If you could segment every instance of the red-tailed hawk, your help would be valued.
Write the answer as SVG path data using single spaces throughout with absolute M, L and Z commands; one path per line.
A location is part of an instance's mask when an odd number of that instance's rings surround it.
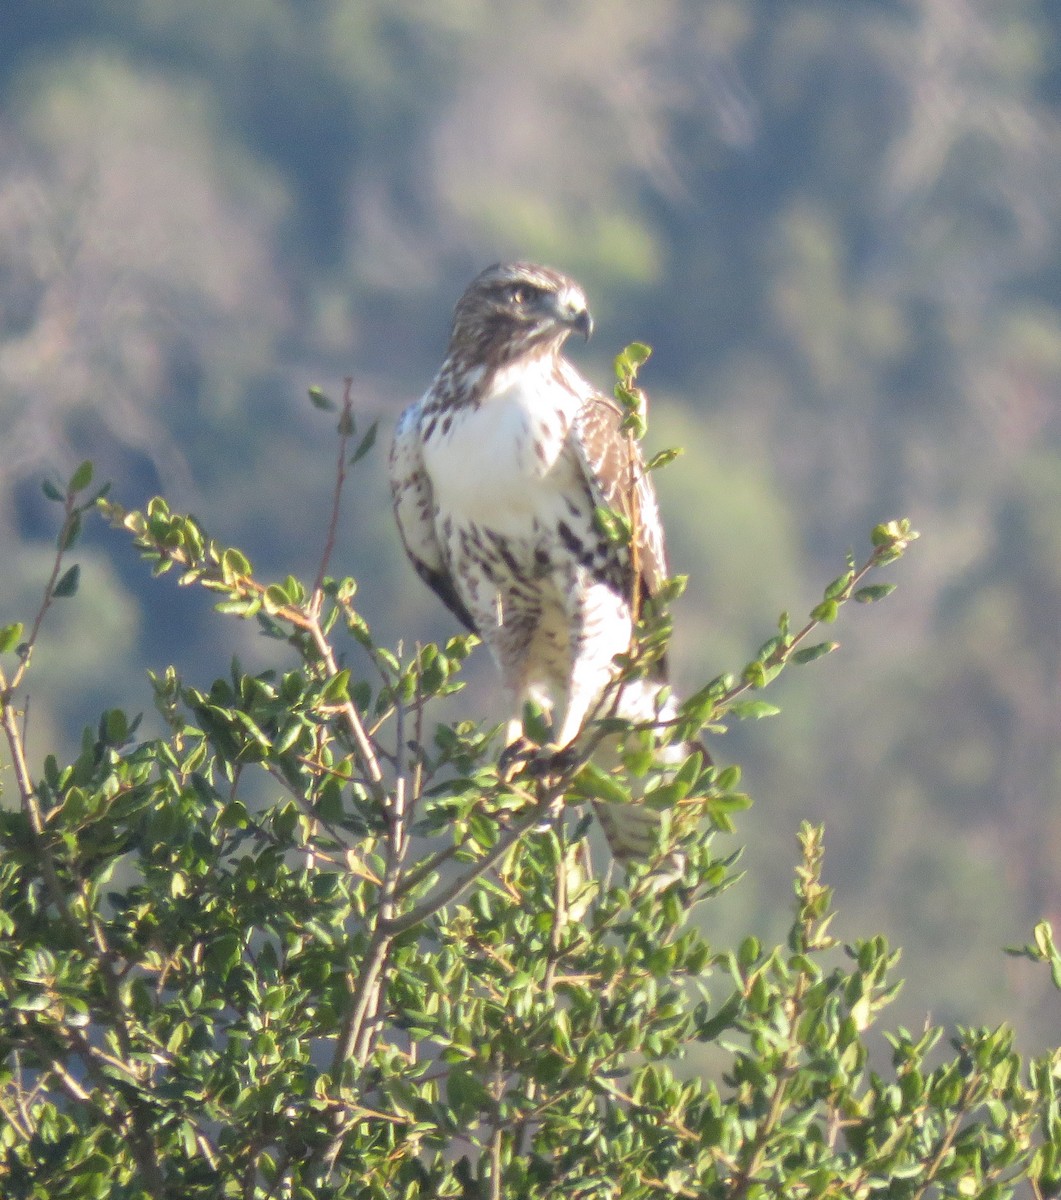
M 505 691 L 510 740 L 520 735 L 523 701 L 532 698 L 554 713 L 554 742 L 562 748 L 573 740 L 616 673 L 614 658 L 630 649 L 636 597 L 652 596 L 666 577 L 662 527 L 656 499 L 635 443 L 621 430 L 622 408 L 587 382 L 561 354 L 572 331 L 588 337 L 593 324 L 582 288 L 555 270 L 525 263 L 491 265 L 472 282 L 456 306 L 448 349 L 438 374 L 423 398 L 404 412 L 397 426 L 390 463 L 394 507 L 404 546 L 418 573 L 468 629 L 480 635 L 498 664 Z M 651 845 L 643 811 L 625 816 L 597 807 L 615 856 L 627 858 Z M 629 720 L 653 720 L 663 669 L 658 678 L 625 685 L 617 708 Z M 635 506 L 635 551 L 603 536 L 594 512 L 601 507 L 627 512 Z

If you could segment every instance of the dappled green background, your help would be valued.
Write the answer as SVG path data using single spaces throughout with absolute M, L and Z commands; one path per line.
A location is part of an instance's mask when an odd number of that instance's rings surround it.
M 841 653 L 782 680 L 782 716 L 739 731 L 718 752 L 744 762 L 756 807 L 742 823 L 749 879 L 709 913 L 720 937 L 750 928 L 772 937 L 786 926 L 795 833 L 801 818 L 827 821 L 828 872 L 847 938 L 881 931 L 906 948 L 904 1020 L 1015 1020 L 1027 1049 L 1056 1038 L 1060 1009 L 1037 974 L 998 949 L 1026 939 L 1038 914 L 1061 920 L 1061 124 L 1061 8 L 1049 0 L 688 0 L 489 3 L 485 0 L 41 0 L 0 8 L 0 621 L 30 618 L 56 523 L 37 483 L 90 456 L 129 506 L 160 490 L 252 557 L 261 574 L 313 574 L 323 539 L 334 461 L 333 423 L 304 400 L 310 383 L 335 393 L 350 373 L 361 418 L 389 423 L 426 385 L 443 349 L 452 302 L 475 271 L 502 256 L 540 257 L 580 278 L 592 299 L 599 331 L 578 362 L 605 383 L 613 353 L 634 337 L 650 343 L 651 444 L 684 444 L 688 453 L 659 478 L 674 566 L 691 577 L 677 614 L 677 682 L 688 690 L 752 655 L 785 607 L 801 615 L 876 521 L 908 514 L 924 537 L 893 575 L 901 589 L 881 607 L 844 614 Z M 97 527 L 82 552 L 83 593 L 58 609 L 33 676 L 30 730 L 36 750 L 72 742 L 103 705 L 151 708 L 145 670 L 176 661 L 192 682 L 205 683 L 237 653 L 251 665 L 277 652 L 252 627 L 214 616 L 206 599 L 151 580 L 121 537 Z M 379 454 L 358 472 L 348 495 L 336 566 L 361 579 L 365 614 L 384 638 L 444 636 L 453 625 L 401 559 Z M 490 663 L 477 654 L 462 711 L 479 716 L 497 708 Z

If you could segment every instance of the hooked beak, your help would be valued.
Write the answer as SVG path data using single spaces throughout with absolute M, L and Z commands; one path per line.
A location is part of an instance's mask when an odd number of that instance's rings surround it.
M 574 317 L 570 322 L 573 330 L 579 333 L 588 341 L 593 331 L 593 320 L 592 316 L 587 308 L 582 308 Z
M 593 330 L 593 320 L 583 295 L 577 289 L 569 289 L 549 297 L 549 306 L 550 314 L 558 323 L 579 334 L 588 340 Z

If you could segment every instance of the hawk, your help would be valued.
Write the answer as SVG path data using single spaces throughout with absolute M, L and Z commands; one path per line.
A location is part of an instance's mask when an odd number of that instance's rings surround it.
M 588 338 L 594 326 L 582 288 L 551 268 L 520 262 L 490 266 L 475 278 L 456 305 L 446 357 L 426 394 L 400 416 L 389 458 L 393 501 L 402 541 L 417 572 L 462 623 L 485 642 L 499 669 L 505 694 L 510 744 L 520 736 L 523 703 L 531 697 L 553 714 L 556 746 L 569 746 L 616 675 L 615 656 L 629 650 L 640 598 L 653 596 L 667 575 L 662 526 L 655 495 L 636 444 L 621 428 L 623 409 L 585 380 L 563 355 L 564 343 L 572 332 Z M 615 858 L 627 859 L 651 847 L 653 814 L 632 805 L 596 806 Z M 630 720 L 650 721 L 673 714 L 672 700 L 660 710 L 656 700 L 664 683 L 662 663 L 655 678 L 624 684 L 617 713 Z M 635 513 L 633 547 L 615 543 L 601 531 L 597 508 Z

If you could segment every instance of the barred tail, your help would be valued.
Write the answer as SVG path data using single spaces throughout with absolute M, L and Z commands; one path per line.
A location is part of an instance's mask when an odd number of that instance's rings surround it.
M 594 809 L 613 857 L 621 864 L 649 859 L 656 845 L 661 815 L 656 810 L 646 807 L 635 795 L 629 803 L 594 801 Z M 639 680 L 627 685 L 620 700 L 619 715 L 627 720 L 641 722 L 657 719 L 656 703 L 662 685 L 657 681 Z M 657 766 L 665 771 L 669 767 L 676 767 L 697 750 L 705 755 L 705 761 L 710 761 L 705 748 L 698 742 L 685 742 L 659 747 L 656 760 Z M 660 709 L 657 717 L 665 722 L 677 714 L 677 703 L 671 695 Z M 684 865 L 668 859 L 667 866 L 668 874 Z

